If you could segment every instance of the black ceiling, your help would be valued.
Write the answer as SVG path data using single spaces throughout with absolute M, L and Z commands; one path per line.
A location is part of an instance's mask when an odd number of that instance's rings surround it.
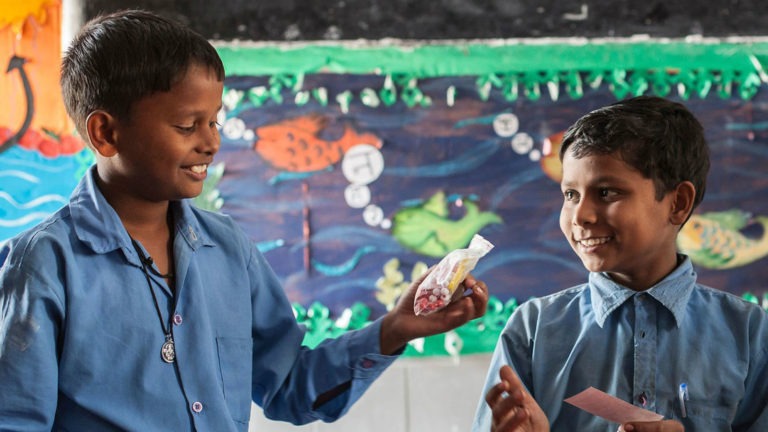
M 642 34 L 658 37 L 676 38 L 697 35 L 708 37 L 759 36 L 768 34 L 768 0 L 734 0 L 720 1 L 698 0 L 651 1 L 607 0 L 389 0 L 385 1 L 373 0 L 138 0 L 130 2 L 131 7 L 139 7 L 181 20 L 209 39 L 224 40 L 235 39 L 265 41 L 365 39 L 445 39 L 563 37 L 623 37 Z M 126 2 L 118 0 L 85 0 L 85 17 L 90 18 L 101 12 L 126 8 Z

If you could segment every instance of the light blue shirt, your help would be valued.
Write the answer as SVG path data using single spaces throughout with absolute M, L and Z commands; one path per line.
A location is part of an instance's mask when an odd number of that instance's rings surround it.
M 92 169 L 73 193 L 70 203 L 37 227 L 10 240 L 0 250 L 0 430 L 139 431 L 247 431 L 252 400 L 264 408 L 265 416 L 301 424 L 315 420 L 333 421 L 344 413 L 396 357 L 379 354 L 380 321 L 309 350 L 301 345 L 304 334 L 275 275 L 255 246 L 229 217 L 196 209 L 184 201 L 172 203 L 176 215 L 174 245 L 176 281 L 176 304 L 164 280 L 152 275 L 160 309 L 166 324 L 170 318 L 177 358 L 174 364 L 164 363 L 160 354 L 165 338 L 138 256 L 122 223 L 95 185 Z M 344 390 L 334 399 L 313 409 L 317 396 L 339 386 Z
M 526 302 L 513 313 L 501 335 L 492 359 L 483 395 L 498 381 L 498 369 L 506 363 L 514 369 L 549 419 L 552 431 L 598 431 L 615 432 L 618 426 L 581 410 L 563 401 L 591 386 L 623 400 L 683 423 L 687 432 L 745 431 L 768 432 L 768 315 L 759 307 L 730 294 L 696 284 L 696 275 L 688 258 L 662 281 L 645 292 L 635 292 L 614 282 L 602 273 L 591 273 L 587 284 Z M 482 399 L 472 429 L 477 432 L 490 430 L 490 411 Z M 687 383 L 689 400 L 685 402 L 687 417 L 683 418 L 678 393 L 680 383 Z

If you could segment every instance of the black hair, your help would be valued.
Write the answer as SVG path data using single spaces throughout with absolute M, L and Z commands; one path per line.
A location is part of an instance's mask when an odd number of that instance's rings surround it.
M 154 93 L 169 91 L 174 84 L 182 78 L 191 64 L 206 67 L 222 82 L 225 76 L 223 64 L 214 47 L 203 37 L 183 25 L 149 12 L 140 10 L 126 10 L 93 18 L 78 32 L 63 58 L 60 81 L 65 107 L 81 135 L 85 137 L 85 123 L 89 114 L 96 110 L 104 110 L 119 119 L 128 121 L 133 104 L 139 100 Z
M 705 194 L 707 176 L 710 166 L 709 151 L 702 125 L 684 105 L 663 98 L 650 96 L 640 96 L 621 101 L 593 111 L 580 118 L 565 132 L 559 154 L 561 161 L 568 150 L 577 159 L 585 156 L 615 154 L 626 163 L 654 182 L 657 201 L 661 199 L 683 181 L 689 181 L 696 187 L 693 209 L 700 204 Z

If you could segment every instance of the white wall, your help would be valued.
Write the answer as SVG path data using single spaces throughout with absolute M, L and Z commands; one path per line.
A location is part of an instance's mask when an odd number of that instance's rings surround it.
M 371 387 L 343 418 L 333 423 L 318 422 L 303 426 L 294 426 L 288 423 L 274 422 L 265 418 L 257 405 L 253 405 L 249 432 L 327 432 L 460 432 L 469 431 L 476 407 L 480 399 L 491 354 L 461 356 L 457 363 L 449 357 L 409 358 L 398 359 Z
M 61 33 L 61 44 L 62 50 L 65 50 L 69 45 L 71 41 L 84 23 L 83 0 L 62 0 Z

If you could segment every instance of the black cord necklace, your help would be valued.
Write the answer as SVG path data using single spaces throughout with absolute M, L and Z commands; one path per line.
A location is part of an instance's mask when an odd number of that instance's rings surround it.
M 162 278 L 173 278 L 172 272 L 163 274 L 154 269 L 152 257 L 145 256 L 137 242 L 131 237 L 132 243 L 140 259 L 142 271 L 146 278 L 149 289 L 151 293 L 156 311 L 165 337 L 165 341 L 161 348 L 161 357 L 164 362 L 169 363 L 174 363 L 176 355 L 173 337 L 171 331 L 172 326 L 170 315 L 167 326 L 163 318 L 155 292 L 153 288 L 151 279 L 149 275 L 150 272 Z

